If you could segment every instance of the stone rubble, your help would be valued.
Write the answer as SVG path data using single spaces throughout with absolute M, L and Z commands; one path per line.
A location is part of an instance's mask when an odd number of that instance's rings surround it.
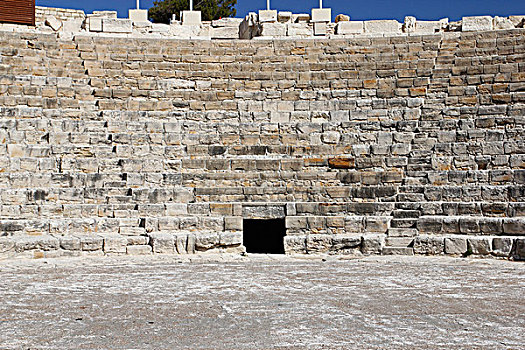
M 40 32 L 88 33 L 93 35 L 118 34 L 133 37 L 159 37 L 189 39 L 252 39 L 258 37 L 267 38 L 314 38 L 319 37 L 340 38 L 346 36 L 387 36 L 398 35 L 431 34 L 446 32 L 505 30 L 523 28 L 525 16 L 516 15 L 507 17 L 476 16 L 464 17 L 460 22 L 451 22 L 446 18 L 436 21 L 421 21 L 412 16 L 405 17 L 404 24 L 394 20 L 351 21 L 349 15 L 339 14 L 335 17 L 335 23 L 331 22 L 331 12 L 330 8 L 312 9 L 312 14 L 294 14 L 289 11 L 262 10 L 257 13 L 250 13 L 244 18 L 225 18 L 214 21 L 202 21 L 196 17 L 199 11 L 187 11 L 185 23 L 177 19 L 178 14 L 174 14 L 170 25 L 154 24 L 147 20 L 147 10 L 129 10 L 130 19 L 118 18 L 116 11 L 96 11 L 86 15 L 83 11 L 42 7 L 36 6 L 37 27 L 33 29 L 11 24 L 0 24 L 0 30 Z

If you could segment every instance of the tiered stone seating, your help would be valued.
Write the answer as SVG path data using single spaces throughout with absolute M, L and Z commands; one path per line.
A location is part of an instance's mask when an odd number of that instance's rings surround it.
M 285 249 L 290 253 L 476 254 L 519 258 L 525 236 L 524 197 L 525 37 L 522 29 L 504 31 L 318 40 L 189 41 L 76 36 L 73 41 L 55 39 L 55 35 L 0 33 L 0 236 L 0 255 L 27 254 L 38 256 L 114 253 L 192 253 L 196 251 L 242 251 L 242 219 L 253 217 L 286 219 Z

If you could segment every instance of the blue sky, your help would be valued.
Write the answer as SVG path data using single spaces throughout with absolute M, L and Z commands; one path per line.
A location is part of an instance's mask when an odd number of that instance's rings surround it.
M 348 14 L 354 20 L 381 19 L 397 19 L 402 22 L 405 16 L 411 15 L 421 19 L 431 20 L 447 17 L 452 21 L 457 20 L 464 16 L 475 15 L 493 15 L 506 16 L 514 14 L 525 15 L 525 0 L 432 0 L 428 1 L 420 0 L 367 0 L 363 1 L 349 0 L 323 0 L 324 7 L 331 7 L 333 17 L 340 13 Z M 136 0 L 36 0 L 37 5 L 42 6 L 82 9 L 88 14 L 95 10 L 117 10 L 119 17 L 127 17 L 127 10 L 136 6 Z M 271 0 L 271 7 L 278 10 L 289 10 L 295 13 L 309 13 L 312 7 L 318 7 L 318 0 Z M 266 0 L 237 0 L 237 17 L 244 17 L 248 12 L 266 8 Z M 141 0 L 141 8 L 150 8 L 153 4 L 153 0 Z

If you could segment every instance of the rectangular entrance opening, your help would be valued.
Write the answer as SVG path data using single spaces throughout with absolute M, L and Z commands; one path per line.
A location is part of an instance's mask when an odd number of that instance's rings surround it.
M 284 218 L 280 219 L 243 219 L 243 240 L 247 253 L 279 254 L 284 254 L 284 237 L 286 233 L 285 220 Z

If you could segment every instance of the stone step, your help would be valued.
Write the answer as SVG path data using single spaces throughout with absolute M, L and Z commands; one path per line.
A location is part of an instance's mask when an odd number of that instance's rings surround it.
M 418 230 L 414 228 L 389 228 L 388 231 L 387 235 L 390 237 L 414 237 L 418 235 Z
M 474 216 L 461 215 L 457 216 L 437 216 L 424 216 L 420 217 L 417 226 L 418 230 L 420 234 L 466 234 L 470 235 L 485 234 L 499 235 L 503 234 L 516 235 L 521 235 L 525 234 L 525 217 L 519 216 L 509 218 L 505 217 L 496 217 Z
M 416 226 L 418 219 L 393 219 L 391 222 L 391 227 L 394 228 L 412 228 Z
M 383 247 L 382 251 L 382 255 L 414 255 L 414 251 L 413 248 L 401 247 Z
M 396 219 L 406 219 L 419 218 L 419 217 L 421 214 L 422 213 L 418 210 L 395 210 L 393 213 L 393 218 Z
M 412 244 L 414 240 L 413 237 L 387 237 L 385 242 L 386 246 L 393 247 L 408 247 Z

